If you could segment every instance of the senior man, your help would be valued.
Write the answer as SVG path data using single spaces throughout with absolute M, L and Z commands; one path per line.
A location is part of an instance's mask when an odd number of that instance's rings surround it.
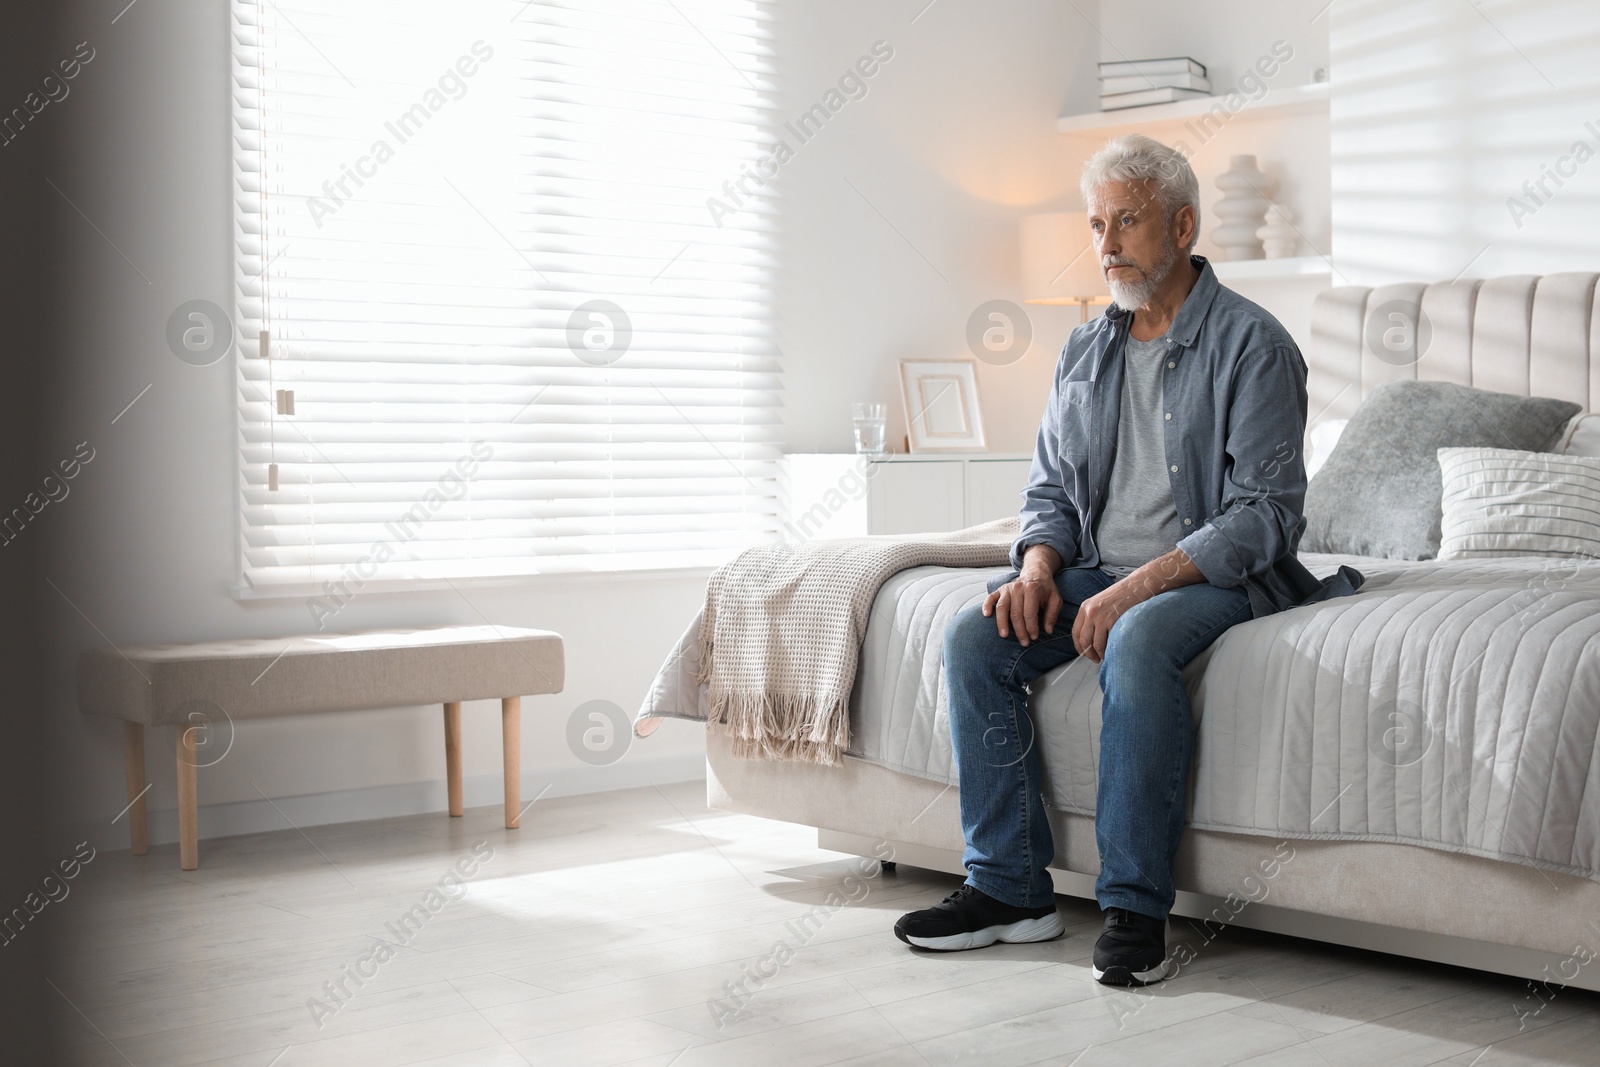
M 1094 951 L 1093 976 L 1105 984 L 1140 985 L 1169 976 L 1164 923 L 1174 899 L 1171 867 L 1184 824 L 1193 729 L 1182 669 L 1231 626 L 1285 608 L 1355 591 L 1363 577 L 1347 567 L 1320 583 L 1296 559 L 1306 481 L 1301 451 L 1307 405 L 1305 364 L 1292 338 L 1268 312 L 1219 284 L 1206 259 L 1192 254 L 1199 230 L 1199 184 L 1182 154 L 1137 134 L 1111 141 L 1086 164 L 1081 183 L 1094 245 L 1114 302 L 1104 315 L 1073 330 L 1062 354 L 1038 435 L 1009 574 L 991 583 L 986 600 L 957 614 L 946 631 L 943 650 L 968 878 L 958 890 L 934 907 L 902 916 L 894 931 L 907 944 L 943 951 L 1051 939 L 1064 933 L 1046 866 L 1054 856 L 1027 696 L 1035 679 L 1079 655 L 1099 664 L 1102 712 L 1095 828 L 1101 868 L 1095 887 L 1105 924 Z

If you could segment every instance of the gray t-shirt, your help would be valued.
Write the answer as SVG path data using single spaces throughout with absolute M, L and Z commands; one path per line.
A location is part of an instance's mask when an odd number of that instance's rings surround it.
M 1094 536 L 1103 570 L 1119 578 L 1173 549 L 1185 533 L 1175 509 L 1164 446 L 1163 372 L 1168 347 L 1164 338 L 1140 342 L 1129 336 L 1124 350 L 1124 373 L 1116 447 L 1105 504 L 1096 521 Z

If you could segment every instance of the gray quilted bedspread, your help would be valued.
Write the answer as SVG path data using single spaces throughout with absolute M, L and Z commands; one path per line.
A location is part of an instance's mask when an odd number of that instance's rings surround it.
M 1368 577 L 1358 594 L 1246 622 L 1230 630 L 1185 671 L 1197 723 L 1190 826 L 1275 836 L 1397 841 L 1600 877 L 1600 563 L 1522 558 L 1476 562 L 1406 562 L 1302 553 L 1302 561 L 1319 577 L 1348 562 Z M 944 626 L 956 610 L 980 600 L 991 570 L 920 567 L 895 574 L 878 592 L 851 699 L 852 755 L 910 775 L 955 782 L 938 651 Z M 1049 806 L 1093 814 L 1100 721 L 1097 665 L 1076 660 L 1047 674 L 1031 696 Z M 695 686 L 685 683 L 680 653 L 664 667 L 640 715 L 703 718 Z

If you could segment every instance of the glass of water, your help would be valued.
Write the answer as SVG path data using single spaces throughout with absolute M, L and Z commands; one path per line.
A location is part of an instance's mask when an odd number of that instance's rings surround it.
M 886 453 L 886 403 L 864 402 L 852 404 L 855 447 L 857 454 L 880 455 Z

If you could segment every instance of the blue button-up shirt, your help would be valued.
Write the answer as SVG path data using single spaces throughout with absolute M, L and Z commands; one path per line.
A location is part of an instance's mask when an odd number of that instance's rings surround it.
M 1270 313 L 1221 285 L 1204 257 L 1193 257 L 1200 276 L 1168 330 L 1163 386 L 1165 452 L 1174 506 L 1186 534 L 1177 543 L 1211 585 L 1247 588 L 1254 617 L 1356 590 L 1364 578 L 1348 566 L 1319 583 L 1294 555 L 1305 524 L 1302 512 L 1307 482 L 1302 453 L 1307 406 L 1306 365 L 1293 339 Z M 1102 316 L 1073 330 L 1063 351 L 1037 439 L 1011 562 L 1019 568 L 1025 547 L 1042 542 L 1054 548 L 1068 567 L 1098 567 L 1101 559 L 1092 534 L 1108 490 L 1116 446 L 1126 340 L 1133 314 L 1113 303 Z M 990 582 L 995 589 L 1011 576 Z

